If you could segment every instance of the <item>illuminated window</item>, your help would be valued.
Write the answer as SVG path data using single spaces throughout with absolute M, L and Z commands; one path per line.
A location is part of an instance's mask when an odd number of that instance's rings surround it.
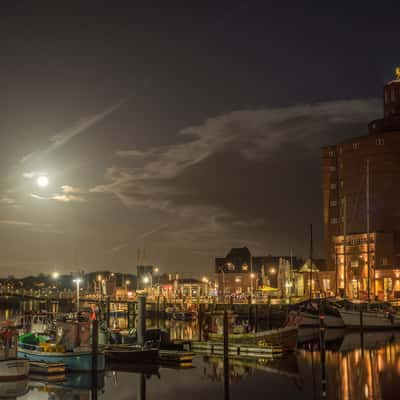
M 336 185 L 337 184 L 333 183 L 331 184 L 330 185 L 330 189 L 335 190 L 336 189 Z
M 337 224 L 338 222 L 338 218 L 334 217 L 336 218 L 331 218 L 331 224 Z
M 330 279 L 326 278 L 325 278 L 322 280 L 323 286 L 324 291 L 329 291 L 331 289 L 330 284 Z
M 353 150 L 358 150 L 359 148 L 359 143 L 353 143 Z
M 243 264 L 242 266 L 242 270 L 244 271 L 248 271 L 248 265 L 247 264 Z
M 335 200 L 331 200 L 330 202 L 330 206 L 333 207 L 337 206 L 337 201 Z
M 335 152 L 333 151 L 329 151 L 328 155 L 330 155 L 328 156 L 332 158 L 335 157 Z
M 329 170 L 332 172 L 336 171 L 336 166 L 331 166 L 330 165 Z
M 382 138 L 377 138 L 376 141 L 376 145 L 384 145 L 384 139 Z

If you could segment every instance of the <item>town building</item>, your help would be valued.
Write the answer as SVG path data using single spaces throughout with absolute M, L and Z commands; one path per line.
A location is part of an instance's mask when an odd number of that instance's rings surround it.
M 291 280 L 292 273 L 291 271 L 301 266 L 302 262 L 298 257 L 290 256 L 274 256 L 270 255 L 264 256 L 251 256 L 250 250 L 246 247 L 240 248 L 232 248 L 225 257 L 220 257 L 215 259 L 215 270 L 219 296 L 233 296 L 231 295 L 246 297 L 254 295 L 257 290 L 263 290 L 267 292 L 271 289 L 275 289 L 275 295 L 284 293 L 287 287 L 291 287 L 293 283 Z
M 384 118 L 369 122 L 367 135 L 352 138 L 322 149 L 322 178 L 324 243 L 328 269 L 336 271 L 337 279 L 338 293 L 347 297 L 364 299 L 368 298 L 391 299 L 400 297 L 400 186 L 396 183 L 400 182 L 400 69 L 397 69 L 397 78 L 384 85 L 383 96 Z

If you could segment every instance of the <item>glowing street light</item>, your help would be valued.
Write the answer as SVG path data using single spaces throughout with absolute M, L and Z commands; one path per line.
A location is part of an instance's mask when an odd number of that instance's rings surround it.
M 55 280 L 57 280 L 59 277 L 59 273 L 57 272 L 53 272 L 52 274 L 52 278 Z
M 150 280 L 148 276 L 144 276 L 142 279 L 142 282 L 146 284 L 147 284 L 151 281 Z

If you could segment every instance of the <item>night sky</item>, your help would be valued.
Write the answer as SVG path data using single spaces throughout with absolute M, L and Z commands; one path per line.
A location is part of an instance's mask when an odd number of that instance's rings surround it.
M 247 245 L 254 255 L 285 254 L 307 255 L 309 223 L 314 223 L 316 253 L 322 257 L 322 222 L 320 160 L 320 147 L 348 137 L 367 133 L 366 123 L 381 115 L 382 84 L 393 77 L 394 68 L 399 64 L 399 2 L 244 1 L 161 2 L 159 7 L 114 2 L 85 1 L 86 7 L 71 8 L 71 2 L 50 2 L 58 7 L 44 7 L 45 2 L 19 1 L 8 8 L 3 1 L 0 10 L 0 110 L 0 227 L 1 275 L 23 275 L 40 272 L 111 269 L 123 272 L 135 272 L 137 248 L 146 248 L 146 263 L 158 263 L 162 271 L 182 272 L 187 276 L 211 273 L 215 256 L 224 256 L 231 247 Z M 43 190 L 34 184 L 40 174 L 47 174 L 51 184 Z

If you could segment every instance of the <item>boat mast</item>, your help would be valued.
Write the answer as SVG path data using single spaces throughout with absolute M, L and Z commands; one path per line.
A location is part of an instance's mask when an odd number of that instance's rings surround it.
M 309 296 L 310 302 L 312 299 L 312 277 L 313 259 L 313 227 L 311 223 L 310 225 L 310 266 L 309 285 Z
M 370 301 L 371 290 L 370 263 L 370 198 L 369 194 L 370 188 L 369 165 L 369 160 L 367 160 L 366 171 L 366 210 L 367 232 L 367 285 L 368 301 Z
M 344 296 L 346 299 L 347 295 L 347 251 L 346 247 L 347 241 L 347 201 L 346 196 L 344 196 L 343 201 L 343 252 L 344 262 L 343 267 L 344 287 Z

